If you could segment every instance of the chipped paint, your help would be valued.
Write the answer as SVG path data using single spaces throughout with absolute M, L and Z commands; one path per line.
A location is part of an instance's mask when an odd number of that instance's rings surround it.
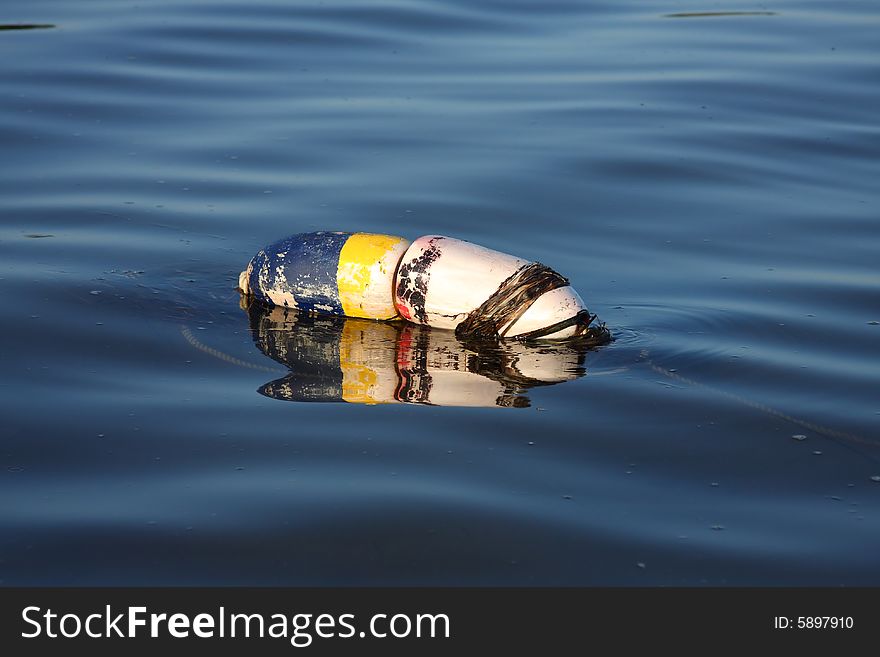
M 266 247 L 257 253 L 239 277 L 239 289 L 265 304 L 333 315 L 345 315 L 376 319 L 390 319 L 398 316 L 393 300 L 392 285 L 397 263 L 410 243 L 396 236 L 322 231 L 292 235 Z

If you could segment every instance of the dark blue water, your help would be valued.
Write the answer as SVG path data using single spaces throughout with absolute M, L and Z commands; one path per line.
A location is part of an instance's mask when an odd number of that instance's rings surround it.
M 44 28 L 0 30 L 0 291 L 1 297 L 0 578 L 4 584 L 193 584 L 880 585 L 880 184 L 880 11 L 872 0 L 747 2 L 287 2 L 267 0 L 18 2 L 0 7 L 0 25 Z M 445 234 L 546 263 L 566 275 L 617 339 L 587 353 L 474 354 L 437 331 L 408 337 L 361 327 L 250 316 L 238 306 L 237 275 L 258 248 L 288 234 L 314 230 L 372 231 L 402 235 Z M 430 361 L 438 346 L 474 365 L 457 372 L 435 363 L 433 399 L 414 384 L 405 404 L 309 403 L 340 384 L 340 348 L 357 367 L 353 343 L 390 364 L 403 352 Z M 553 376 L 531 374 L 561 361 Z

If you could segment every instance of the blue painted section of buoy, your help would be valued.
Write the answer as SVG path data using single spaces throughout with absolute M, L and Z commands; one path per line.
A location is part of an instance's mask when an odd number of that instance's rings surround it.
M 262 302 L 278 305 L 279 299 L 285 299 L 284 304 L 309 312 L 343 315 L 343 311 L 337 284 L 337 273 L 340 252 L 352 233 L 323 231 L 293 235 L 268 246 L 260 251 L 253 259 L 249 277 L 250 290 Z

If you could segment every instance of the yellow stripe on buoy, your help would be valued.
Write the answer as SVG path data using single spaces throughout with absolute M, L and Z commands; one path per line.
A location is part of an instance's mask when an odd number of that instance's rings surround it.
M 387 235 L 366 233 L 355 233 L 348 238 L 340 253 L 337 272 L 337 284 L 339 297 L 345 316 L 375 319 L 392 319 L 398 315 L 394 302 L 394 296 L 392 290 L 394 274 L 398 263 L 409 245 L 409 241 L 399 237 Z

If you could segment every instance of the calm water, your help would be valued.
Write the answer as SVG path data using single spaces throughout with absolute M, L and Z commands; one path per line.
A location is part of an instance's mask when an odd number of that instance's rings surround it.
M 880 584 L 880 170 L 880 13 L 876 2 L 474 2 L 461 0 L 361 2 L 11 1 L 0 8 L 0 24 L 44 28 L 0 30 L 0 286 L 1 294 L 0 579 L 5 584 L 454 584 L 691 585 Z M 444 333 L 246 313 L 234 289 L 239 272 L 258 248 L 288 234 L 312 230 L 360 230 L 403 235 L 446 234 L 549 264 L 567 276 L 617 339 L 595 350 L 474 353 Z M 366 363 L 404 403 L 363 405 L 344 377 Z M 405 382 L 393 377 L 400 353 L 411 359 Z

